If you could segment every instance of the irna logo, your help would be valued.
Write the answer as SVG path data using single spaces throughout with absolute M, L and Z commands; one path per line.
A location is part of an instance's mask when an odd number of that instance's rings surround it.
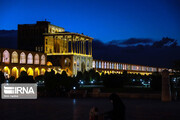
M 4 86 L 4 94 L 35 94 L 34 89 L 33 91 L 33 87 L 8 87 Z
M 37 99 L 37 84 L 35 83 L 31 84 L 33 83 L 25 84 L 19 84 L 5 83 L 1 85 L 1 95 L 2 99 Z

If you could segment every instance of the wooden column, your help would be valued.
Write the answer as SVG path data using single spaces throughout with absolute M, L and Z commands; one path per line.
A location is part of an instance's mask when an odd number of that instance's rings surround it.
M 77 40 L 77 49 L 77 53 L 79 53 L 79 48 L 78 47 L 79 47 L 78 43 L 79 45 L 79 40 Z
M 73 36 L 72 34 L 71 41 L 71 51 L 73 54 Z
M 85 48 L 84 46 L 85 53 L 83 54 L 86 54 L 86 39 L 84 44 Z
M 65 36 L 65 39 L 67 43 L 66 49 L 67 47 L 67 52 L 66 53 L 70 52 L 69 51 L 69 40 L 67 36 Z
M 74 39 L 74 53 L 76 53 L 76 39 Z
M 89 55 L 89 39 L 88 42 L 88 54 L 86 55 Z
M 91 42 L 91 48 L 90 46 L 91 50 L 91 56 L 92 54 L 92 39 Z
M 81 42 L 81 55 L 82 53 L 82 48 L 83 50 L 82 43 L 82 39 Z

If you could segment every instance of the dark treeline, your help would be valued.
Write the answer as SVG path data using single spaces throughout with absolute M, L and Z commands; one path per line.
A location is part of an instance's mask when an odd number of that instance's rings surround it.
M 154 73 L 151 75 L 131 74 L 127 73 L 127 71 L 125 71 L 121 74 L 107 74 L 101 73 L 101 75 L 93 69 L 92 68 L 89 72 L 85 71 L 84 73 L 80 72 L 78 72 L 77 76 L 69 77 L 64 70 L 61 74 L 57 73 L 56 75 L 52 69 L 51 72 L 45 72 L 45 74 L 33 78 L 33 76 L 28 76 L 26 72 L 25 71 L 21 72 L 20 76 L 15 81 L 15 77 L 11 76 L 8 80 L 4 77 L 4 73 L 0 71 L 0 83 L 3 83 L 8 81 L 8 83 L 37 83 L 38 87 L 38 93 L 43 96 L 56 96 L 67 95 L 67 93 L 75 87 L 77 89 L 81 89 L 79 85 L 103 85 L 105 89 L 112 88 L 119 88 L 123 89 L 127 87 L 140 86 L 141 89 L 145 83 L 149 83 L 149 88 L 154 91 L 161 91 L 162 82 L 162 78 L 161 73 Z M 179 74 L 171 76 L 171 78 L 178 78 Z M 177 84 L 180 82 L 176 82 Z

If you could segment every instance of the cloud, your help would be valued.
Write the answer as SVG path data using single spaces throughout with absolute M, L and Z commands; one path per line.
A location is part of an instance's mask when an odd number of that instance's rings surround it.
M 151 44 L 154 42 L 152 39 L 144 38 L 131 38 L 129 39 L 121 41 L 123 40 L 113 40 L 109 42 L 109 44 L 114 45 L 123 45 L 132 46 L 142 44 L 144 45 Z
M 154 42 L 152 46 L 158 48 L 159 48 L 167 46 L 172 47 L 176 47 L 177 45 L 177 40 L 176 40 L 166 37 L 167 38 L 162 38 L 162 40 Z

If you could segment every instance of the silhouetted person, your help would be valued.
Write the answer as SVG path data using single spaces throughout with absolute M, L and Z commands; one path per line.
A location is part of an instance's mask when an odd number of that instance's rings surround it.
M 98 120 L 99 117 L 97 116 L 99 116 L 98 109 L 97 107 L 92 107 L 90 110 L 89 116 L 89 120 Z
M 107 118 L 111 120 L 125 120 L 125 106 L 122 101 L 118 95 L 113 93 L 114 94 L 111 94 L 109 98 L 113 105 L 113 110 L 105 114 L 106 117 L 107 115 L 106 119 Z

